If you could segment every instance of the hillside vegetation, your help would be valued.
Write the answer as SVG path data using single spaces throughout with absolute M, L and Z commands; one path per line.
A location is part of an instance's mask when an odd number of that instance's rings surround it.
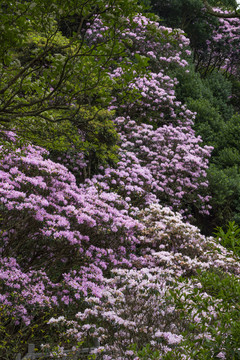
M 99 346 L 89 354 L 89 359 L 116 360 L 179 360 L 240 359 L 240 166 L 240 16 L 235 1 L 209 2 L 198 0 L 139 1 L 135 0 L 55 0 L 15 1 L 3 0 L 0 9 L 1 30 L 0 69 L 0 233 L 0 358 L 6 360 L 14 359 L 17 353 L 26 353 L 28 343 L 34 343 L 37 351 L 45 352 L 53 358 L 61 358 L 68 349 L 74 354 L 80 349 L 93 346 L 98 338 Z M 234 12 L 237 17 L 227 17 Z

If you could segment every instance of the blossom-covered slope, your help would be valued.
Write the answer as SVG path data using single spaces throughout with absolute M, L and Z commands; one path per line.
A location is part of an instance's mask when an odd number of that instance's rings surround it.
M 134 19 L 132 28 L 122 34 L 123 41 L 127 41 L 128 63 L 134 62 L 135 53 L 149 59 L 144 75 L 135 74 L 125 90 L 114 93 L 114 86 L 127 77 L 123 68 L 111 69 L 109 76 L 113 84 L 113 94 L 109 110 L 115 110 L 114 123 L 119 135 L 119 163 L 114 166 L 101 166 L 96 174 L 82 183 L 77 183 L 75 175 L 66 166 L 51 160 L 50 154 L 43 148 L 30 144 L 20 145 L 19 140 L 14 134 L 8 133 L 8 141 L 1 145 L 0 176 L 1 182 L 0 195 L 1 203 L 0 282 L 3 331 L 14 338 L 34 341 L 38 347 L 60 354 L 69 348 L 77 349 L 93 344 L 96 337 L 101 344 L 95 351 L 99 359 L 109 360 L 152 359 L 193 359 L 226 358 L 229 349 L 235 340 L 229 319 L 236 317 L 236 311 L 233 304 L 227 304 L 212 291 L 208 291 L 206 283 L 207 274 L 213 274 L 220 281 L 234 279 L 237 288 L 240 266 L 236 258 L 212 238 L 205 238 L 196 227 L 185 221 L 196 214 L 209 212 L 206 173 L 211 147 L 203 146 L 201 138 L 196 136 L 192 127 L 195 115 L 176 99 L 174 87 L 177 80 L 171 77 L 171 70 L 179 66 L 187 69 L 188 64 L 186 59 L 189 55 L 188 41 L 182 32 L 159 26 L 157 22 L 138 14 Z M 89 31 L 89 47 L 92 41 L 104 39 L 104 28 L 99 18 Z M 84 154 L 79 153 L 80 164 L 76 161 L 74 173 L 78 174 L 85 167 Z M 123 91 L 129 92 L 129 102 L 124 96 Z

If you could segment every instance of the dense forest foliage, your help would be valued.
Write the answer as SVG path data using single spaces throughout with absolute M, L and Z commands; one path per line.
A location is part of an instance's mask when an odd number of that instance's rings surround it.
M 26 354 L 28 343 L 34 343 L 38 352 L 46 352 L 52 358 L 61 358 L 67 349 L 76 355 L 81 348 L 92 347 L 98 339 L 99 346 L 92 350 L 89 359 L 116 360 L 179 360 L 240 359 L 240 53 L 240 10 L 235 0 L 210 1 L 200 0 L 52 0 L 18 1 L 2 0 L 0 7 L 0 182 L 0 359 L 15 360 L 17 353 Z

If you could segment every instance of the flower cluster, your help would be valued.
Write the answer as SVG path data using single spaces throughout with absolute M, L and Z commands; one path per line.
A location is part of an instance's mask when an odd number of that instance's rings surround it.
M 47 150 L 30 144 L 17 147 L 17 138 L 10 134 L 9 141 L 16 142 L 14 149 L 1 146 L 2 156 L 0 160 L 0 209 L 1 229 L 0 252 L 0 304 L 14 319 L 14 326 L 29 326 L 41 317 L 48 318 L 48 332 L 55 325 L 60 333 L 61 343 L 58 348 L 52 349 L 52 356 L 64 354 L 63 345 L 85 344 L 91 347 L 95 338 L 99 339 L 101 346 L 95 350 L 102 360 L 138 360 L 134 346 L 139 350 L 148 344 L 159 353 L 159 359 L 169 355 L 174 359 L 192 359 L 189 339 L 200 348 L 206 340 L 217 341 L 221 319 L 219 315 L 223 308 L 222 301 L 203 291 L 201 283 L 197 278 L 197 271 L 216 270 L 239 277 L 240 267 L 233 255 L 211 238 L 205 238 L 196 227 L 184 222 L 182 215 L 189 218 L 194 211 L 201 214 L 209 214 L 206 174 L 211 148 L 202 144 L 201 138 L 196 136 L 192 128 L 195 116 L 185 105 L 178 101 L 174 90 L 177 80 L 166 74 L 168 70 L 175 66 L 187 68 L 188 42 L 182 32 L 159 26 L 156 21 L 139 14 L 133 20 L 132 27 L 127 19 L 118 19 L 124 23 L 124 30 L 121 35 L 122 45 L 126 46 L 126 61 L 134 63 L 133 59 L 140 62 L 143 55 L 149 59 L 144 74 L 135 74 L 127 83 L 128 93 L 113 87 L 125 77 L 124 67 L 117 66 L 108 73 L 113 85 L 111 108 L 115 109 L 114 125 L 119 135 L 119 161 L 116 165 L 101 166 L 93 177 L 77 181 L 74 173 L 79 172 L 80 178 L 87 163 L 84 154 L 69 153 L 58 158 L 59 163 L 52 161 Z M 111 32 L 98 16 L 95 22 L 86 24 L 85 35 L 89 45 L 103 41 Z M 215 355 L 223 358 L 226 349 L 222 346 Z
M 206 194 L 207 181 L 206 180 L 206 171 L 210 154 L 212 148 L 207 146 L 201 147 L 201 139 L 195 135 L 194 131 L 188 126 L 182 126 L 164 125 L 154 130 L 153 125 L 145 124 L 138 125 L 135 121 L 128 118 L 119 117 L 115 120 L 121 134 L 122 145 L 122 149 L 133 152 L 139 160 L 142 167 L 146 167 L 149 171 L 153 179 L 151 186 L 151 191 L 164 203 L 175 209 L 179 210 L 186 214 L 189 214 L 189 208 L 188 204 L 196 204 L 200 212 L 208 214 L 209 205 L 207 205 L 209 198 Z
M 198 279 L 192 279 L 188 276 L 200 269 L 214 268 L 239 275 L 240 268 L 237 260 L 213 239 L 202 236 L 197 228 L 183 222 L 180 214 L 173 213 L 169 208 L 158 205 L 152 205 L 140 213 L 139 217 L 146 226 L 141 235 L 141 255 L 135 256 L 134 269 L 123 269 L 117 268 L 112 270 L 110 278 L 102 279 L 103 288 L 100 296 L 89 296 L 85 298 L 87 306 L 83 311 L 77 312 L 75 320 L 70 322 L 66 317 L 52 318 L 49 322 L 52 326 L 59 325 L 67 329 L 64 336 L 74 342 L 81 341 L 91 343 L 96 337 L 102 346 L 92 352 L 97 352 L 100 359 L 109 360 L 117 359 L 122 360 L 137 359 L 131 348 L 132 343 L 139 349 L 147 344 L 151 344 L 152 349 L 159 352 L 159 358 L 163 358 L 166 354 L 171 353 L 173 358 L 192 359 L 187 345 L 189 338 L 200 349 L 205 340 L 216 341 L 217 333 L 213 330 L 220 319 L 220 312 L 224 311 L 222 300 L 215 299 L 202 290 L 202 285 Z M 190 327 L 194 328 L 194 332 L 189 331 Z
M 42 148 L 30 146 L 9 153 L 1 161 L 0 177 L 1 181 L 0 197 L 1 201 L 2 229 L 2 236 L 0 250 L 3 265 L 9 256 L 16 259 L 16 265 L 12 259 L 9 263 L 16 267 L 11 268 L 11 274 L 16 273 L 22 280 L 30 276 L 27 281 L 31 283 L 31 276 L 29 271 L 36 271 L 44 269 L 44 274 L 56 283 L 61 280 L 68 284 L 69 288 L 74 289 L 72 277 L 75 273 L 75 281 L 78 291 L 85 293 L 90 289 L 94 293 L 97 285 L 92 283 L 90 275 L 101 277 L 102 271 L 114 266 L 131 266 L 127 253 L 134 250 L 138 242 L 136 234 L 143 227 L 137 220 L 128 215 L 129 204 L 118 195 L 112 192 L 99 191 L 91 182 L 80 187 L 76 184 L 75 177 L 63 166 L 43 157 L 47 154 Z M 63 300 L 67 304 L 71 300 L 67 294 Z M 78 273 L 71 272 L 74 265 L 78 267 Z M 3 270 L 2 281 L 7 276 L 12 277 Z M 10 294 L 2 297 L 2 301 L 8 301 Z M 14 288 L 14 284 L 8 282 L 5 286 Z M 35 292 L 30 290 L 34 297 Z M 55 271 L 59 268 L 59 273 Z
M 240 18 L 221 18 L 221 16 L 218 20 L 218 26 L 211 25 L 212 29 L 212 36 L 207 41 L 207 51 L 199 52 L 200 57 L 204 59 L 204 62 L 208 69 L 210 68 L 216 68 L 225 70 L 228 73 L 234 75 L 239 75 L 238 67 L 240 55 L 239 39 L 240 31 Z M 217 7 L 213 10 L 222 12 Z M 225 13 L 229 13 L 226 10 Z

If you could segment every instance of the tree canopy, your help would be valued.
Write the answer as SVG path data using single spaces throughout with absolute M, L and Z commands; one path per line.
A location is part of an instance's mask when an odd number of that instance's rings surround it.
M 83 0 L 63 2 L 55 1 L 51 2 L 35 0 L 35 2 L 21 1 L 3 1 L 0 8 L 1 32 L 0 38 L 3 45 L 0 52 L 0 73 L 1 77 L 0 88 L 1 101 L 0 108 L 0 122 L 5 129 L 14 129 L 26 137 L 43 138 L 51 135 L 51 128 L 53 135 L 57 133 L 63 137 L 67 134 L 73 139 L 78 135 L 78 131 L 84 131 L 89 121 L 93 120 L 100 110 L 108 106 L 110 82 L 108 75 L 111 68 L 122 55 L 124 59 L 125 44 L 119 41 L 121 33 L 129 24 L 125 18 L 131 19 L 137 9 L 135 1 L 116 0 L 104 1 Z M 91 41 L 91 27 L 96 21 L 104 33 L 104 41 Z

